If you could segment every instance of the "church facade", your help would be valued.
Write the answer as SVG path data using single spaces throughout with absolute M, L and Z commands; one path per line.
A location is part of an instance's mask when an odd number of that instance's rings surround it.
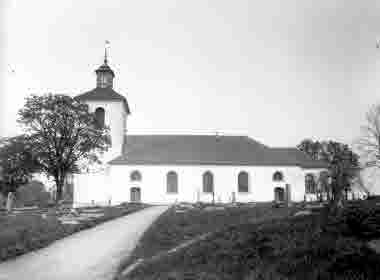
M 100 123 L 110 128 L 112 147 L 102 158 L 105 163 L 102 169 L 74 176 L 74 207 L 92 204 L 118 204 L 124 202 L 142 202 L 160 204 L 179 202 L 234 202 L 284 201 L 288 199 L 298 202 L 305 199 L 316 199 L 317 181 L 319 174 L 327 168 L 323 162 L 311 160 L 306 154 L 294 148 L 275 148 L 269 147 L 246 136 L 198 135 L 127 135 L 127 121 L 130 111 L 126 98 L 113 89 L 114 73 L 105 57 L 104 63 L 96 71 L 96 88 L 75 97 L 79 101 L 88 104 L 90 112 L 93 112 Z

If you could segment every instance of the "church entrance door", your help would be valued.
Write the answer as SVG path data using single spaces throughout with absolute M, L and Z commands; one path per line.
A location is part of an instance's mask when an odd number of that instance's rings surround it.
M 138 187 L 132 187 L 130 190 L 130 201 L 133 202 L 141 202 L 141 189 Z
M 278 202 L 284 202 L 285 200 L 285 192 L 284 188 L 280 187 L 276 187 L 274 190 L 275 201 Z

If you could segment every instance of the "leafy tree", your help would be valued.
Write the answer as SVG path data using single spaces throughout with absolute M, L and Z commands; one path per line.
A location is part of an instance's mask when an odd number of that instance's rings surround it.
M 320 187 L 319 192 L 320 190 L 320 199 L 322 202 L 323 198 L 323 194 L 326 194 L 328 202 L 329 200 L 330 202 L 331 194 L 330 195 L 331 191 L 329 184 L 329 172 L 327 171 L 323 171 L 319 173 L 318 183 Z
M 20 186 L 27 183 L 31 177 L 31 174 L 38 171 L 38 165 L 34 158 L 32 154 L 31 147 L 26 139 L 25 135 L 22 135 L 14 137 L 8 138 L 4 138 L 0 140 L 0 166 L 2 174 L 0 181 L 0 190 L 5 196 L 9 192 L 14 192 Z
M 320 182 L 327 191 L 328 197 L 329 197 L 331 193 L 331 198 L 335 203 L 339 203 L 342 197 L 343 190 L 347 193 L 350 189 L 351 180 L 357 175 L 357 170 L 359 166 L 359 156 L 355 153 L 345 144 L 333 141 L 326 141 L 320 142 L 307 139 L 301 142 L 297 147 L 314 159 L 318 160 L 322 160 L 328 163 L 329 175 L 331 179 L 331 183 L 329 187 L 327 174 L 325 174 L 320 178 Z
M 19 117 L 18 122 L 24 126 L 27 140 L 31 147 L 34 156 L 41 171 L 47 175 L 53 177 L 56 184 L 56 201 L 60 200 L 62 196 L 63 187 L 66 176 L 70 173 L 77 173 L 81 172 L 83 166 L 89 165 L 93 163 L 100 163 L 100 154 L 108 149 L 110 141 L 107 127 L 98 127 L 94 114 L 89 113 L 87 105 L 83 104 L 68 96 L 64 95 L 59 95 L 47 94 L 42 96 L 33 95 L 27 98 L 24 106 L 19 112 Z

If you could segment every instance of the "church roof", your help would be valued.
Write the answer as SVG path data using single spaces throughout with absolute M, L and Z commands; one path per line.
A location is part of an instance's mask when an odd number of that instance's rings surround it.
M 230 165 L 275 166 L 299 166 L 303 168 L 325 168 L 328 166 L 323 162 L 313 160 L 303 153 L 295 148 L 271 148 L 252 139 L 246 136 L 227 136 L 205 135 L 126 135 L 122 154 L 108 163 L 115 165 Z
M 126 110 L 127 114 L 130 114 L 130 111 L 128 103 L 125 97 L 115 91 L 110 87 L 100 88 L 102 87 L 97 87 L 92 90 L 76 96 L 75 99 L 79 100 L 80 101 L 97 100 L 104 101 L 122 101 Z

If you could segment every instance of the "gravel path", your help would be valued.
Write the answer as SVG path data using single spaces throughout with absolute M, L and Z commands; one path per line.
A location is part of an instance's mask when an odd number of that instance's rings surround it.
M 144 232 L 158 216 L 168 209 L 168 206 L 154 206 L 102 224 L 90 229 L 79 232 L 63 239 L 57 241 L 45 248 L 26 254 L 15 259 L 0 263 L 0 280 L 62 280 L 84 280 L 88 279 L 95 280 L 103 280 L 112 279 L 121 260 L 130 254 L 137 244 L 138 241 Z

